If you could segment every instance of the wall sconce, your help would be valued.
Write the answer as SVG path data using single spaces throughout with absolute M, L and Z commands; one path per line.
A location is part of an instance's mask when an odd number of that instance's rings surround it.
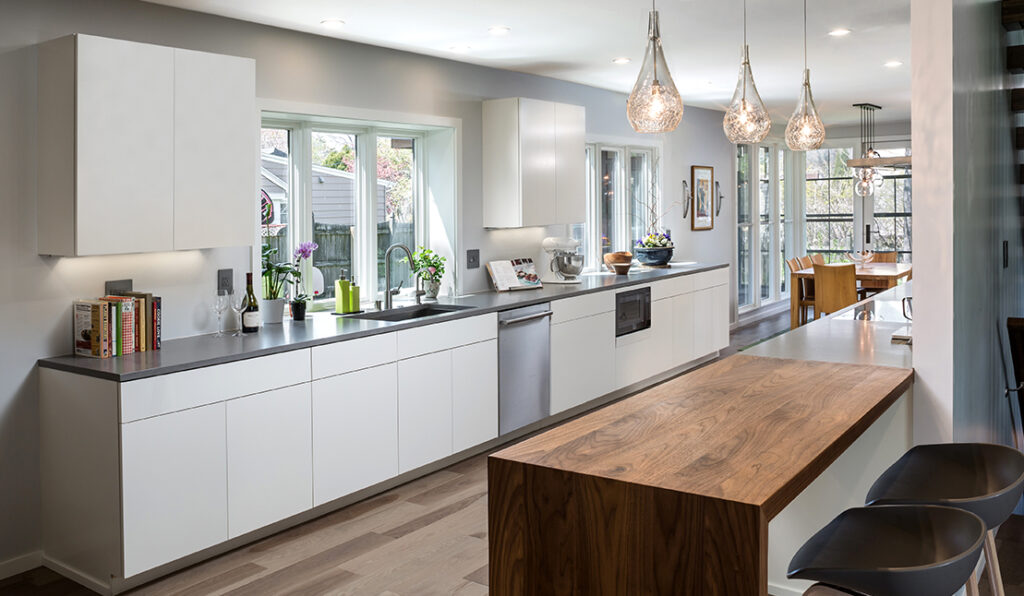
M 683 189 L 683 208 L 682 217 L 684 220 L 688 217 L 690 208 L 692 201 L 692 195 L 689 189 L 689 185 L 685 179 L 682 181 Z
M 724 196 L 720 188 L 720 183 L 716 179 L 715 184 L 717 199 L 715 210 L 715 216 L 718 217 L 720 213 L 722 207 Z

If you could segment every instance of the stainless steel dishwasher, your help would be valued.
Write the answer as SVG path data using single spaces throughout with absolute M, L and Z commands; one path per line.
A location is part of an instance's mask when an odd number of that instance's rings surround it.
M 545 303 L 501 312 L 498 317 L 499 385 L 499 433 L 505 434 L 548 416 L 550 412 L 550 321 L 551 313 L 549 304 Z

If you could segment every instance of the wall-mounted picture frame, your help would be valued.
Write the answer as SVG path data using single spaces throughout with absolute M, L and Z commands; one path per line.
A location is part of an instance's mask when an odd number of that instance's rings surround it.
M 710 166 L 691 166 L 691 229 L 695 231 L 714 229 L 714 169 Z

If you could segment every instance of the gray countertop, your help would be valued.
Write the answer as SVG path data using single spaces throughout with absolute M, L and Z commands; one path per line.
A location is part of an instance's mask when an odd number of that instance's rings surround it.
M 745 350 L 744 354 L 818 361 L 912 368 L 912 349 L 910 345 L 891 342 L 893 332 L 910 324 L 902 315 L 902 298 L 912 294 L 912 281 L 878 294 L 865 301 L 834 314 L 782 334 Z
M 374 321 L 335 316 L 329 313 L 314 313 L 301 322 L 286 321 L 282 324 L 262 327 L 259 333 L 236 337 L 218 337 L 212 334 L 165 341 L 161 350 L 142 352 L 120 357 L 100 359 L 68 355 L 38 360 L 39 366 L 122 382 L 224 363 L 362 337 L 567 298 L 597 291 L 612 290 L 682 275 L 687 275 L 727 267 L 727 264 L 684 263 L 665 269 L 638 269 L 625 276 L 600 273 L 582 276 L 580 284 L 548 284 L 539 289 L 499 293 L 490 292 L 440 299 L 439 303 L 474 307 L 465 310 L 400 322 Z

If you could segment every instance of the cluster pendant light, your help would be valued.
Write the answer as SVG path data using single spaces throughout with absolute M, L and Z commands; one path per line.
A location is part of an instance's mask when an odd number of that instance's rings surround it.
M 790 119 L 786 128 L 786 144 L 792 151 L 805 151 L 819 148 L 825 140 L 825 127 L 817 112 L 813 99 L 809 79 L 809 70 L 807 66 L 807 2 L 804 0 L 804 62 L 803 81 L 799 100 L 795 111 Z
M 755 85 L 749 60 L 749 53 L 746 37 L 746 0 L 743 1 L 743 44 L 741 56 L 741 63 L 737 85 L 728 109 L 723 120 L 723 129 L 730 142 L 740 144 L 759 143 L 767 137 L 771 127 L 771 119 L 766 106 L 760 96 Z
M 873 148 L 875 140 L 875 123 L 874 112 L 882 107 L 872 104 L 862 103 L 853 105 L 861 110 L 860 126 L 862 158 L 879 158 L 880 156 Z M 868 197 L 874 194 L 876 187 L 880 187 L 884 182 L 884 176 L 880 171 L 873 167 L 854 168 L 855 188 L 856 194 L 861 197 Z
M 649 19 L 648 45 L 638 78 L 627 102 L 627 117 L 634 130 L 641 133 L 660 133 L 674 131 L 681 120 L 684 107 L 680 95 L 675 86 L 666 63 L 661 43 L 658 13 L 653 1 Z

